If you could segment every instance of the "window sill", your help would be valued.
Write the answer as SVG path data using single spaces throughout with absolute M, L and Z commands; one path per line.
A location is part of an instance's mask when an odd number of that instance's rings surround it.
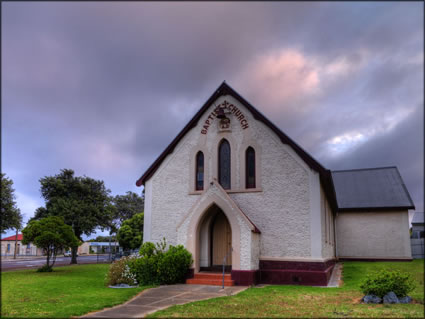
M 230 194 L 239 193 L 250 193 L 259 192 L 263 192 L 262 188 L 252 188 L 250 189 L 229 190 L 225 190 L 227 194 L 228 193 Z M 204 190 L 200 190 L 198 191 L 192 191 L 187 194 L 191 195 L 199 195 L 203 194 Z
M 189 195 L 200 195 L 205 191 L 203 190 L 197 190 L 199 191 L 195 191 L 189 192 Z
M 247 189 L 231 190 L 226 190 L 227 193 L 248 193 L 257 192 L 261 192 L 263 191 L 262 188 L 249 188 Z

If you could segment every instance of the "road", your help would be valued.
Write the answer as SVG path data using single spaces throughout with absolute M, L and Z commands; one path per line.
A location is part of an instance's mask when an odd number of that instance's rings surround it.
M 39 268 L 46 263 L 46 258 L 35 257 L 29 257 L 24 259 L 8 259 L 2 258 L 1 263 L 1 270 L 3 271 L 23 269 Z M 78 264 L 89 264 L 104 263 L 108 263 L 108 255 L 101 255 L 97 256 L 96 255 L 92 256 L 81 256 L 77 257 Z M 54 267 L 58 266 L 62 266 L 69 265 L 72 257 L 57 257 Z

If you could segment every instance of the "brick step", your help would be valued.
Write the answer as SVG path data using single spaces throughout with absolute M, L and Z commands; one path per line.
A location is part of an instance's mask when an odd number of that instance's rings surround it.
M 186 284 L 195 284 L 208 285 L 221 286 L 223 283 L 221 278 L 221 280 L 217 279 L 207 279 L 191 278 L 193 279 L 188 279 L 186 280 Z M 224 282 L 224 286 L 233 286 L 235 285 L 234 280 L 225 280 Z
M 199 272 L 201 273 L 196 273 L 194 276 L 194 278 L 201 279 L 208 279 L 206 280 L 218 279 L 222 280 L 223 274 L 221 273 L 205 273 Z M 225 280 L 231 280 L 231 274 L 225 274 Z

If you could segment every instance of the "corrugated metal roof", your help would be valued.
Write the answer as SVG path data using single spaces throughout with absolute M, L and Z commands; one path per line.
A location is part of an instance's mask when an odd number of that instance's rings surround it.
M 375 168 L 350 170 L 332 171 L 332 176 L 336 195 L 338 210 L 384 208 L 404 208 L 413 209 L 414 205 L 400 175 L 399 170 L 395 167 L 383 167 L 381 168 Z
M 14 235 L 4 238 L 0 239 L 3 241 L 14 241 L 16 237 L 16 235 Z M 23 239 L 23 235 L 22 234 L 18 234 L 18 241 L 21 241 Z
M 424 224 L 424 212 L 415 212 L 412 220 L 412 224 L 417 223 L 415 224 L 420 224 L 420 223 Z

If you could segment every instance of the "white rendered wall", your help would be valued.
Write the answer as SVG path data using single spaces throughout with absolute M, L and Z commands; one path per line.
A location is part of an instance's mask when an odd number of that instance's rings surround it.
M 408 215 L 408 211 L 366 212 L 340 212 L 336 219 L 337 241 L 338 257 L 377 258 L 411 258 L 411 252 L 409 228 Z
M 334 217 L 324 191 L 322 187 L 320 190 L 321 204 L 320 202 L 321 220 L 321 234 L 322 250 L 322 254 L 323 258 L 331 258 L 335 257 L 335 241 L 334 234 L 335 230 L 334 225 Z
M 145 189 L 144 210 L 144 223 L 143 238 L 143 242 L 146 242 L 151 241 L 151 223 L 152 217 L 151 219 L 152 209 L 152 184 L 151 180 L 148 180 L 145 184 L 144 189 Z
M 312 247 L 311 212 L 320 213 L 320 189 L 314 191 L 312 208 L 310 188 L 312 171 L 288 145 L 284 145 L 272 131 L 262 123 L 254 119 L 247 109 L 230 96 L 224 96 L 215 101 L 216 106 L 225 100 L 237 106 L 248 120 L 249 128 L 243 130 L 239 122 L 231 115 L 231 133 L 218 132 L 217 118 L 214 120 L 206 135 L 201 134 L 201 127 L 214 108 L 214 103 L 204 114 L 198 122 L 198 126 L 190 130 L 177 145 L 172 154 L 168 155 L 159 168 L 146 184 L 145 235 L 150 241 L 158 241 L 165 237 L 168 243 L 174 245 L 186 241 L 185 234 L 180 234 L 178 241 L 176 226 L 196 202 L 202 192 L 194 192 L 192 179 L 194 167 L 188 163 L 194 163 L 191 154 L 196 154 L 197 149 L 203 149 L 206 164 L 205 179 L 205 189 L 216 174 L 217 168 L 217 145 L 223 136 L 227 137 L 232 146 L 232 188 L 229 195 L 249 218 L 261 230 L 261 235 L 251 235 L 252 231 L 243 229 L 246 225 L 241 222 L 241 269 L 251 269 L 258 261 L 251 261 L 253 253 L 263 257 L 292 258 L 312 258 Z M 256 174 L 261 174 L 256 192 L 245 192 L 243 176 L 241 172 L 244 151 L 243 147 L 251 143 L 261 145 L 261 152 L 256 148 L 256 155 L 262 164 Z M 319 257 L 321 249 L 320 242 L 313 250 L 315 258 Z M 247 249 L 251 251 L 247 256 L 243 252 Z M 150 212 L 148 196 L 151 196 Z M 314 216 L 314 220 L 320 220 L 320 216 Z M 147 195 L 150 188 L 152 195 Z M 245 242 L 245 237 L 252 239 Z

